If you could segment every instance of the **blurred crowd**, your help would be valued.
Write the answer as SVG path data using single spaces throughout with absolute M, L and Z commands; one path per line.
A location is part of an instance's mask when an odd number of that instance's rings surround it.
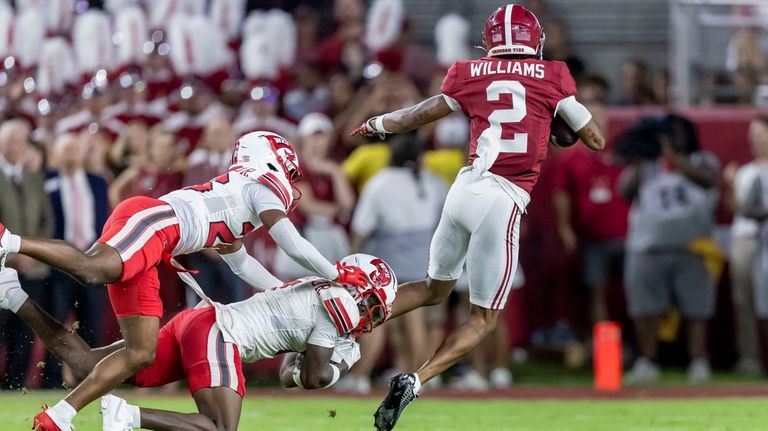
M 376 254 L 392 264 L 401 283 L 424 277 L 430 243 L 448 188 L 465 161 L 469 133 L 468 122 L 461 114 L 385 142 L 363 142 L 347 133 L 370 116 L 404 107 L 438 92 L 446 68 L 457 59 L 476 57 L 469 24 L 461 15 L 450 13 L 437 22 L 433 47 L 416 43 L 410 36 L 410 22 L 400 0 L 334 0 L 311 2 L 223 0 L 178 0 L 136 1 L 16 0 L 13 7 L 0 0 L 0 218 L 11 231 L 24 235 L 65 239 L 85 250 L 98 236 L 111 208 L 129 196 L 156 196 L 218 176 L 228 168 L 233 141 L 248 130 L 269 130 L 285 136 L 298 149 L 304 176 L 298 208 L 291 216 L 302 232 L 328 259 L 338 259 L 356 250 Z M 650 146 L 628 137 L 621 154 L 593 154 L 577 147 L 559 154 L 555 184 L 556 229 L 566 252 L 581 260 L 583 280 L 590 287 L 592 321 L 612 318 L 607 296 L 610 279 L 624 264 L 628 307 L 636 328 L 639 358 L 629 373 L 637 382 L 658 379 L 656 335 L 668 321 L 667 310 L 675 304 L 688 322 L 692 381 L 708 379 L 706 323 L 712 313 L 715 274 L 698 256 L 709 251 L 719 167 L 695 142 L 695 131 L 685 119 L 669 117 L 636 132 L 652 135 Z M 734 301 L 739 308 L 741 369 L 761 372 L 751 301 L 768 300 L 753 293 L 751 257 L 761 254 L 763 207 L 758 185 L 768 143 L 768 123 L 757 119 L 749 131 L 757 161 L 738 170 L 732 165 L 724 181 L 733 187 L 733 206 L 741 215 L 734 223 L 733 263 Z M 414 311 L 361 340 L 364 358 L 339 386 L 343 391 L 370 391 L 373 377 L 418 367 L 436 347 L 445 328 L 465 313 L 468 296 L 460 287 L 452 303 Z M 551 14 L 543 1 L 529 1 L 547 31 L 545 58 L 565 61 L 579 84 L 579 96 L 605 127 L 607 104 L 667 105 L 668 71 L 651 71 L 641 59 L 630 59 L 620 66 L 620 87 L 612 90 L 607 79 L 591 70 L 571 51 L 566 24 Z M 56 318 L 67 321 L 90 343 L 98 345 L 116 338 L 104 289 L 79 284 L 33 260 L 13 255 L 7 264 L 18 269 L 26 290 Z M 61 366 L 52 358 L 33 364 L 33 336 L 11 313 L 0 313 L 0 382 L 3 388 L 23 388 L 34 365 L 44 368 L 43 387 L 57 387 L 63 383 Z M 474 353 L 446 384 L 473 390 L 510 387 L 513 378 L 507 367 L 511 352 L 508 324 L 502 323 L 481 349 Z M 240 301 L 252 292 L 212 252 L 189 256 L 185 266 L 199 270 L 198 281 L 220 302 Z M 284 280 L 307 275 L 262 236 L 248 244 L 250 252 Z M 198 302 L 171 271 L 161 274 L 166 317 Z M 525 286 L 525 267 L 517 274 L 516 287 Z

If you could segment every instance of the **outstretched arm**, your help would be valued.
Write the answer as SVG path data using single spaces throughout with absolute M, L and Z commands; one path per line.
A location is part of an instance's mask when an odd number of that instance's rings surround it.
M 290 257 L 296 262 L 306 269 L 318 275 L 331 280 L 335 280 L 340 276 L 336 266 L 323 257 L 319 251 L 301 235 L 293 224 L 287 217 L 285 212 L 271 209 L 261 212 L 259 216 L 264 226 L 280 248 Z
M 455 111 L 449 103 L 449 99 L 444 94 L 439 94 L 431 97 L 416 105 L 372 118 L 350 133 L 354 135 L 371 136 L 392 133 L 404 133 L 444 117 Z
M 258 289 L 265 290 L 283 285 L 283 282 L 272 274 L 257 260 L 248 254 L 241 240 L 237 240 L 234 244 L 221 247 L 217 250 L 221 256 L 223 261 L 229 266 L 232 272 L 248 284 Z

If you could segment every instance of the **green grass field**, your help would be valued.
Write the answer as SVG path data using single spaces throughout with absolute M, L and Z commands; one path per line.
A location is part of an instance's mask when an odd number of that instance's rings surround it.
M 690 430 L 702 431 L 761 430 L 768 429 L 768 398 L 687 400 L 628 400 L 534 401 L 465 399 L 445 400 L 427 398 L 418 400 L 409 407 L 396 429 L 402 431 L 475 430 L 556 430 L 591 431 L 644 430 L 667 431 Z M 355 399 L 315 398 L 272 398 L 259 396 L 246 398 L 239 430 L 243 431 L 264 430 L 306 430 L 321 431 L 372 430 L 372 414 L 378 403 L 378 398 Z M 17 430 L 30 429 L 32 416 L 39 410 L 39 402 L 55 403 L 64 392 L 43 392 L 33 391 L 25 395 L 18 393 L 0 394 L 0 430 Z M 190 411 L 195 409 L 190 397 L 162 397 L 134 398 L 128 393 L 129 401 L 150 407 Z M 76 431 L 96 431 L 102 428 L 97 406 L 90 406 L 75 421 Z M 335 417 L 330 417 L 329 410 L 335 410 Z

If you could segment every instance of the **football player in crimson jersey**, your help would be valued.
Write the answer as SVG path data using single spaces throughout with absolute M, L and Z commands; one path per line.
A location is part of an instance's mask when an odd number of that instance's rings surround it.
M 441 86 L 441 93 L 415 106 L 372 118 L 353 131 L 353 135 L 371 136 L 406 132 L 460 110 L 471 120 L 471 137 L 468 165 L 460 172 L 447 197 L 441 220 L 432 241 L 428 279 L 403 285 L 393 307 L 393 317 L 418 307 L 442 302 L 452 290 L 465 262 L 469 279 L 471 308 L 469 318 L 446 338 L 433 357 L 415 373 L 397 375 L 391 382 L 389 394 L 375 414 L 375 425 L 380 430 L 392 430 L 403 410 L 418 394 L 421 383 L 441 373 L 470 351 L 495 327 L 499 313 L 506 303 L 517 266 L 519 225 L 547 152 L 552 119 L 558 114 L 591 150 L 603 150 L 604 138 L 587 109 L 575 100 L 576 87 L 565 63 L 541 60 L 544 34 L 536 16 L 521 5 L 505 5 L 493 12 L 484 26 L 483 43 L 488 55 L 478 60 L 459 60 L 449 68 Z
M 200 413 L 183 413 L 133 406 L 112 395 L 102 396 L 103 431 L 129 431 L 133 429 L 237 431 L 245 388 L 241 362 L 254 362 L 286 352 L 280 374 L 284 386 L 314 389 L 332 386 L 360 357 L 359 347 L 355 340 L 358 335 L 368 332 L 385 321 L 396 294 L 397 282 L 389 265 L 377 257 L 357 253 L 343 259 L 342 263 L 358 266 L 366 273 L 368 281 L 364 287 L 343 284 L 318 277 L 307 277 L 277 286 L 243 301 L 230 304 L 211 303 L 181 312 L 161 328 L 157 356 L 150 365 L 133 376 L 132 383 L 139 387 L 155 387 L 185 379 Z M 103 358 L 123 346 L 124 340 L 102 348 L 91 348 L 74 332 L 50 316 L 24 293 L 15 269 L 0 270 L 0 309 L 8 309 L 17 314 L 41 339 L 48 349 L 71 367 L 77 376 L 84 377 Z M 262 284 L 273 283 L 268 277 Z
M 98 363 L 89 376 L 61 402 L 35 417 L 40 430 L 69 431 L 71 420 L 77 412 L 152 362 L 156 352 L 160 318 L 163 312 L 156 266 L 163 262 L 171 263 L 174 256 L 196 252 L 208 248 L 217 249 L 224 260 L 238 276 L 255 287 L 263 287 L 259 281 L 273 277 L 254 259 L 247 254 L 240 239 L 258 227 L 264 226 L 278 245 L 298 263 L 308 270 L 330 280 L 365 285 L 365 275 L 358 268 L 329 262 L 301 235 L 287 217 L 293 203 L 292 184 L 301 178 L 299 162 L 294 149 L 280 136 L 267 132 L 250 132 L 236 141 L 229 171 L 207 183 L 172 192 L 160 198 L 134 197 L 119 204 L 108 219 L 101 236 L 86 253 L 63 241 L 37 239 L 13 235 L 0 223 L 0 271 L 6 253 L 22 253 L 68 273 L 85 284 L 107 284 L 111 304 L 126 343 Z M 46 426 L 57 422 L 60 427 Z

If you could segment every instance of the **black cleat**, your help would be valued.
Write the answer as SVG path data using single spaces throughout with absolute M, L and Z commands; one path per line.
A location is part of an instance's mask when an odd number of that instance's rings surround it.
M 416 376 L 413 374 L 400 374 L 392 378 L 388 395 L 380 405 L 374 415 L 375 422 L 373 423 L 378 431 L 391 431 L 394 427 L 403 411 L 412 401 L 418 397 L 415 391 L 416 387 Z

